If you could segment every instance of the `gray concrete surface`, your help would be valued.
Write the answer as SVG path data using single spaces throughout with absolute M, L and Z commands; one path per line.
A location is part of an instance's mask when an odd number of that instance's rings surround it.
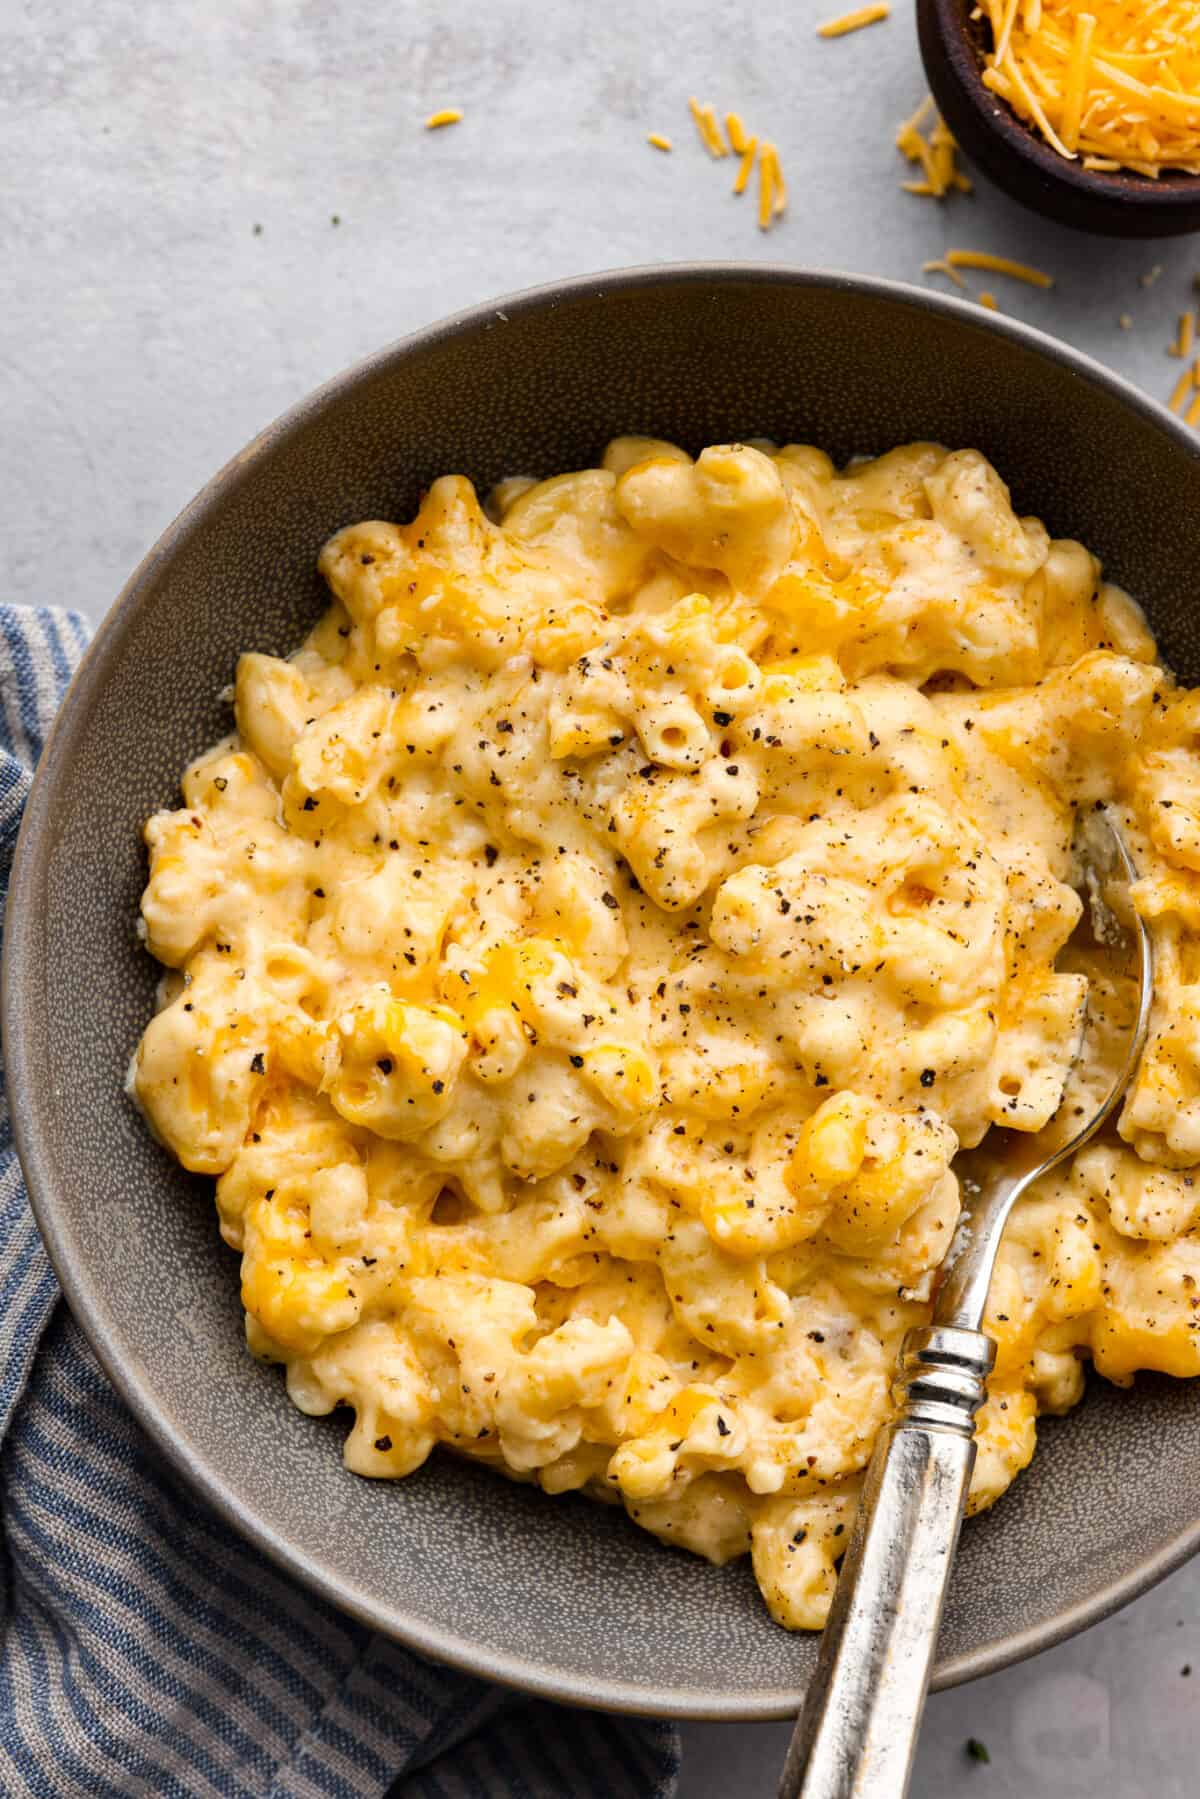
M 1192 245 L 1108 246 L 1038 224 L 989 191 L 941 207 L 901 195 L 891 128 L 924 94 L 909 6 L 898 0 L 890 23 L 831 44 L 813 35 L 840 0 L 658 0 L 648 5 L 390 0 L 90 0 L 9 0 L 0 11 L 0 396 L 0 500 L 7 598 L 73 604 L 98 619 L 139 556 L 203 480 L 274 414 L 365 351 L 455 308 L 554 276 L 628 263 L 707 256 L 798 262 L 921 280 L 920 265 L 952 242 L 1033 259 L 1058 277 L 1050 295 L 991 280 L 1004 308 L 1061 334 L 1165 397 L 1179 368 L 1163 352 L 1200 260 Z M 1193 1796 L 1200 1785 L 1200 1569 L 1189 1570 L 1108 1623 L 1035 1661 L 930 1703 L 915 1789 L 920 1799 Z M 779 145 L 792 188 L 791 214 L 767 239 L 755 230 L 749 202 L 730 198 L 731 164 L 712 165 L 696 144 L 685 106 L 689 91 L 733 108 Z M 683 1799 L 771 1794 L 785 1727 L 691 1726 L 687 1728 Z M 427 111 L 451 103 L 466 111 L 462 125 L 435 135 L 419 128 Z M 970 1735 L 988 1743 L 990 1765 L 971 1764 L 962 1747 Z M 675 137 L 670 157 L 645 146 L 650 129 Z

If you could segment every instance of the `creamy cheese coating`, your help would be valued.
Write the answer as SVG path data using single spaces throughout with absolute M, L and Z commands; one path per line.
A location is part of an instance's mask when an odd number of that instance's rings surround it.
M 1139 611 L 1084 548 L 1015 515 L 1003 481 L 978 453 L 919 443 L 840 471 L 812 447 L 726 444 L 692 458 L 666 442 L 620 439 L 595 470 L 502 484 L 483 510 L 463 477 L 436 480 L 410 525 L 370 521 L 339 531 L 320 555 L 333 606 L 290 661 L 246 653 L 236 669 L 236 732 L 186 770 L 183 808 L 150 819 L 145 940 L 168 971 L 134 1065 L 134 1090 L 156 1133 L 187 1168 L 215 1176 L 222 1234 L 240 1254 L 249 1347 L 286 1365 L 290 1396 L 307 1413 L 353 1410 L 345 1462 L 360 1475 L 408 1474 L 440 1443 L 556 1493 L 577 1488 L 620 1503 L 649 1531 L 719 1562 L 749 1551 L 772 1614 L 790 1628 L 822 1623 L 904 1331 L 921 1323 L 959 1211 L 953 1156 L 998 1122 L 1035 1131 L 1057 1110 L 1089 993 L 1109 1033 L 1132 996 L 1099 952 L 1065 948 L 1080 914 L 1071 850 L 1075 812 L 1104 799 L 1120 807 L 1142 872 L 1132 899 L 1156 934 L 1160 973 L 1150 1047 L 1116 1129 L 1023 1202 L 1002 1245 L 987 1321 L 1000 1349 L 983 1414 L 972 1506 L 990 1505 L 1032 1456 L 1037 1415 L 1077 1401 L 1086 1358 L 1119 1383 L 1146 1367 L 1186 1376 L 1200 1363 L 1200 700 L 1164 674 Z

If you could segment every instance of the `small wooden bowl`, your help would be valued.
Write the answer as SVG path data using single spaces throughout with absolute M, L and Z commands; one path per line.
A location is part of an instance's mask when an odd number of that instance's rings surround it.
M 1132 172 L 1089 171 L 1059 155 L 1002 100 L 983 85 L 982 72 L 986 25 L 970 19 L 970 0 L 917 0 L 919 40 L 929 85 L 940 112 L 967 156 L 1010 197 L 1048 218 L 1090 232 L 1117 237 L 1146 238 L 1173 236 L 1200 230 L 1200 176 L 1178 173 L 1154 180 Z

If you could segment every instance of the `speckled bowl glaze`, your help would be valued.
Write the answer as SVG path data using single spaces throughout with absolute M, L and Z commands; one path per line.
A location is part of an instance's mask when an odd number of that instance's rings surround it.
M 1014 485 L 1018 505 L 1102 552 L 1111 573 L 1141 596 L 1179 673 L 1200 680 L 1192 521 L 1200 517 L 1200 448 L 1171 416 L 1099 367 L 1038 333 L 950 299 L 875 281 L 762 267 L 694 266 L 587 277 L 481 308 L 405 340 L 337 379 L 268 429 L 210 483 L 146 558 L 99 631 L 52 734 L 28 805 L 9 902 L 3 1020 L 18 1143 L 39 1223 L 69 1300 L 111 1376 L 155 1442 L 228 1522 L 346 1612 L 428 1654 L 541 1694 L 613 1709 L 734 1719 L 794 1713 L 814 1657 L 814 1641 L 772 1625 L 745 1561 L 720 1571 L 643 1535 L 619 1512 L 578 1499 L 553 1499 L 441 1456 L 403 1483 L 370 1483 L 343 1472 L 340 1421 L 307 1419 L 288 1404 L 279 1372 L 254 1364 L 243 1346 L 236 1259 L 218 1241 L 210 1182 L 187 1177 L 152 1141 L 121 1091 L 126 1064 L 152 1007 L 157 968 L 139 947 L 133 926 L 146 871 L 139 831 L 148 812 L 174 801 L 182 765 L 230 725 L 220 696 L 241 649 L 290 652 L 323 603 L 314 558 L 328 533 L 354 518 L 408 516 L 431 477 L 462 469 L 483 488 L 508 472 L 552 473 L 593 462 L 610 436 L 637 430 L 700 446 L 746 434 L 817 443 L 841 459 L 923 437 L 982 448 Z M 994 1511 L 966 1526 L 941 1641 L 936 1685 L 948 1686 L 1044 1648 L 1128 1600 L 1200 1547 L 1200 1392 L 1145 1376 L 1130 1393 L 1097 1382 L 1073 1415 L 1043 1424 L 1036 1462 Z

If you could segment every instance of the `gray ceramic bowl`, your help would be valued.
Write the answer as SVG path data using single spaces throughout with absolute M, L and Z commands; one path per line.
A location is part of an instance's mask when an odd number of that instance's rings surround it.
M 1200 679 L 1191 522 L 1200 516 L 1200 449 L 1172 417 L 1109 374 L 1037 333 L 949 299 L 869 280 L 739 266 L 649 270 L 578 280 L 477 310 L 404 341 L 333 382 L 265 432 L 204 490 L 149 555 L 101 627 L 49 742 L 25 820 L 9 904 L 3 1019 L 19 1147 L 41 1229 L 71 1304 L 113 1379 L 155 1442 L 231 1524 L 347 1612 L 429 1654 L 546 1695 L 637 1712 L 766 1719 L 796 1710 L 815 1645 L 770 1623 L 745 1562 L 722 1571 L 663 1547 L 612 1511 L 578 1499 L 552 1499 L 444 1458 L 400 1484 L 367 1483 L 342 1472 L 340 1422 L 307 1419 L 288 1404 L 278 1372 L 255 1365 L 243 1349 L 236 1260 L 217 1240 L 210 1183 L 186 1177 L 152 1142 L 120 1091 L 127 1059 L 151 1010 L 155 970 L 132 928 L 146 869 L 138 833 L 146 813 L 173 800 L 182 764 L 229 726 L 219 695 L 242 648 L 288 652 L 322 604 L 315 554 L 333 528 L 363 516 L 405 517 L 432 476 L 464 469 L 483 487 L 510 471 L 554 472 L 586 464 L 620 431 L 660 433 L 693 447 L 745 434 L 814 441 L 841 458 L 922 437 L 981 447 L 1015 485 L 1018 504 L 1101 551 L 1113 575 L 1139 593 L 1180 673 Z M 1131 1393 L 1098 1383 L 1068 1420 L 1044 1424 L 1038 1458 L 997 1509 L 966 1527 L 941 1643 L 937 1685 L 963 1681 L 1047 1646 L 1131 1598 L 1200 1547 L 1200 1406 L 1192 1388 L 1144 1376 Z

